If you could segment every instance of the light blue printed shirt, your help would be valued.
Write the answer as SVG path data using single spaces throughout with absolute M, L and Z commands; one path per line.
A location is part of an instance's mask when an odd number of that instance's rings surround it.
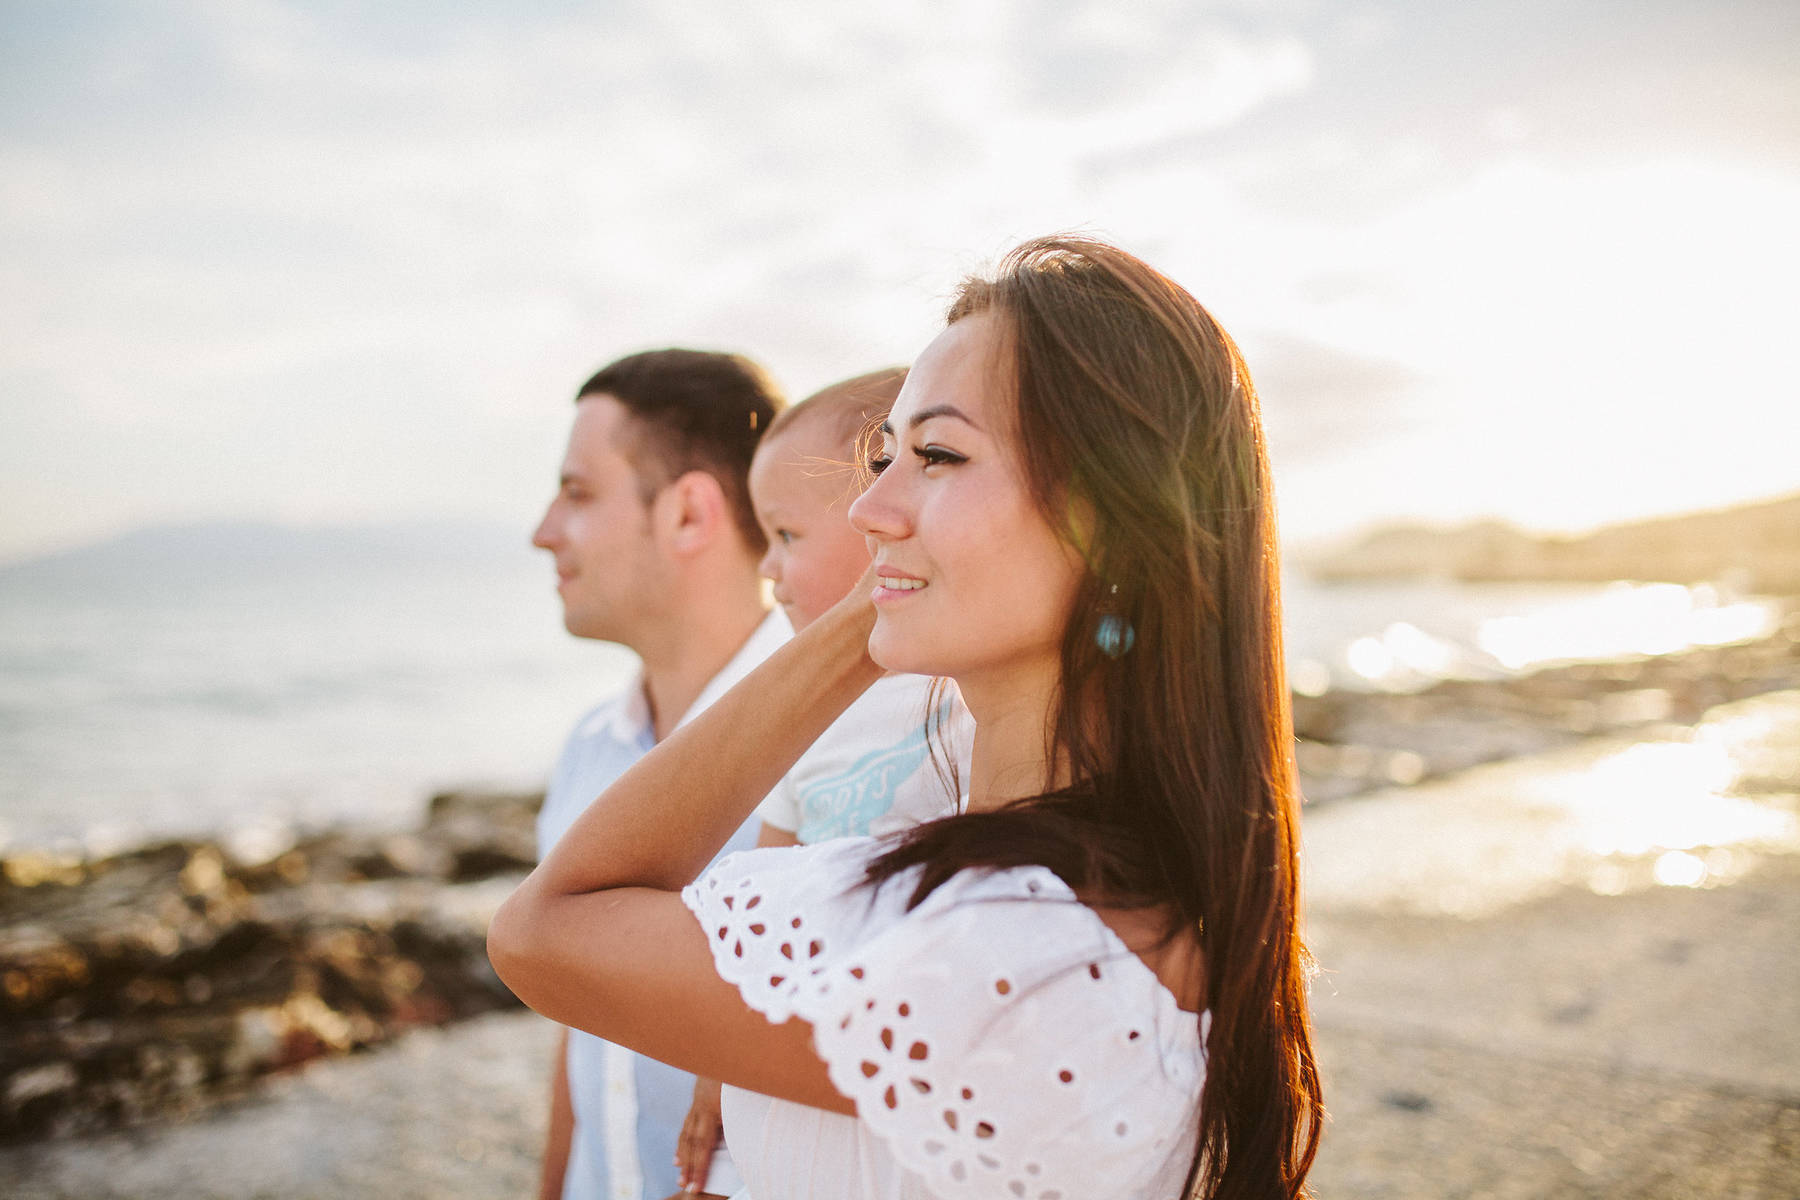
M 895 675 L 880 679 L 842 714 L 799 759 L 757 812 L 770 826 L 790 832 L 804 845 L 840 837 L 887 833 L 955 812 L 957 790 L 932 758 L 931 732 L 937 731 L 945 769 L 954 766 L 956 779 L 967 780 L 973 724 L 953 685 L 946 682 L 941 696 L 931 695 L 932 680 L 922 675 Z

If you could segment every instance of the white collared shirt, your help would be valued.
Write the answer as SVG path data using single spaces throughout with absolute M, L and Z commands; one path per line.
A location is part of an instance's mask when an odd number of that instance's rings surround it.
M 575 1121 L 563 1193 L 566 1200 L 655 1200 L 679 1190 L 672 1159 L 675 1143 L 692 1098 L 694 1077 L 574 1029 L 570 1030 L 567 1069 Z M 656 743 L 652 717 L 641 670 L 623 692 L 593 709 L 576 723 L 556 766 L 537 824 L 538 855 L 545 856 L 588 805 Z M 729 690 L 792 635 L 786 618 L 778 611 L 769 614 L 728 662 L 708 683 L 676 724 L 683 725 Z M 729 1195 L 741 1186 L 728 1154 L 721 1148 L 706 1182 L 706 1191 Z M 749 848 L 755 841 L 758 819 L 751 816 L 720 853 Z
M 641 668 L 623 691 L 594 707 L 576 723 L 562 751 L 536 822 L 538 854 L 542 859 L 592 801 L 657 742 Z M 784 615 L 778 610 L 769 613 L 735 654 L 708 683 L 676 723 L 677 729 L 706 709 L 793 635 Z

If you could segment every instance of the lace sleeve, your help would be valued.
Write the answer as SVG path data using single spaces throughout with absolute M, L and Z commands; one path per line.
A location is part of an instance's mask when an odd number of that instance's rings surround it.
M 1040 868 L 963 872 L 909 914 L 903 908 L 913 880 L 903 875 L 875 894 L 858 886 L 867 854 L 834 842 L 812 848 L 734 856 L 684 894 L 708 933 L 719 972 L 772 1021 L 805 1018 L 835 1086 L 857 1104 L 859 1119 L 940 1196 L 1046 1200 L 1178 1190 L 1195 1141 L 1205 1018 L 1182 1012 L 1156 978 L 1056 876 Z M 775 852 L 792 860 L 751 861 Z

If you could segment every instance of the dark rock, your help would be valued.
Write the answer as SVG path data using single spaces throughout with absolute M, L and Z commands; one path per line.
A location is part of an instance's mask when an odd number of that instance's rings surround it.
M 1382 1094 L 1381 1102 L 1389 1107 L 1409 1112 L 1421 1113 L 1430 1111 L 1434 1105 L 1429 1097 L 1417 1092 L 1402 1090 L 1394 1090 Z
M 488 966 L 484 944 L 486 911 L 514 877 L 531 867 L 531 826 L 539 796 L 459 794 L 436 798 L 423 828 L 403 835 L 335 832 L 301 840 L 266 861 L 246 864 L 211 842 L 168 842 L 93 861 L 22 852 L 0 864 L 0 1141 L 96 1129 L 186 1110 L 240 1090 L 257 1076 L 319 1056 L 371 1047 L 414 1025 L 446 1023 L 517 1003 Z M 486 879 L 501 886 L 478 894 Z

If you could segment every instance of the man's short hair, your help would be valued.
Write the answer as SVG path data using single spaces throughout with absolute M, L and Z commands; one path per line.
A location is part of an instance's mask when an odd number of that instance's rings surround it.
M 767 544 L 749 499 L 747 476 L 757 443 L 786 403 L 775 383 L 759 365 L 742 355 L 671 348 L 628 355 L 601 369 L 578 389 L 576 401 L 602 393 L 614 398 L 632 415 L 635 436 L 622 449 L 638 476 L 646 503 L 675 478 L 693 470 L 704 470 L 719 483 L 743 542 L 760 557 Z

